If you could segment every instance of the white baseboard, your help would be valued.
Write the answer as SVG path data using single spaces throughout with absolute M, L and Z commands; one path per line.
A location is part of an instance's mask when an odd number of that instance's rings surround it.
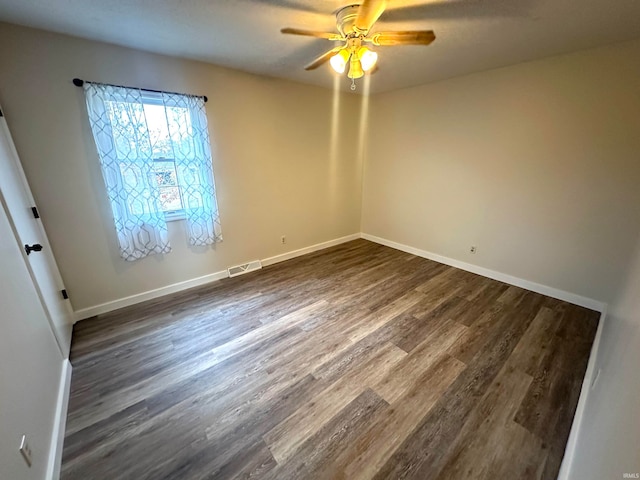
M 532 282 L 488 269 L 405 245 L 365 233 L 356 233 L 271 257 L 261 260 L 263 266 L 267 266 L 357 239 L 362 238 L 403 251 L 503 282 L 601 312 L 606 308 L 604 303 L 575 294 Z M 213 282 L 228 277 L 228 271 L 224 270 L 207 275 L 140 293 L 94 306 L 75 311 L 75 321 L 84 319 L 156 298 Z
M 49 480 L 58 480 L 60 476 L 61 463 L 65 432 L 67 412 L 69 400 L 71 379 L 72 367 L 68 359 L 64 359 L 62 368 L 53 429 L 46 478 Z
M 140 293 L 94 306 L 75 311 L 75 321 L 81 320 L 129 306 L 198 286 L 204 285 L 228 277 L 228 271 L 224 270 L 203 276 Z
M 101 304 L 75 311 L 75 321 L 81 320 L 146 301 L 195 287 L 207 284 L 224 278 L 228 278 L 228 270 L 223 270 L 218 272 L 151 290 Z M 356 233 L 289 252 L 261 260 L 263 266 L 267 266 L 306 254 L 360 238 L 360 234 Z
M 586 405 L 589 393 L 593 389 L 593 384 L 598 374 L 596 367 L 598 357 L 598 353 L 607 312 L 606 306 L 604 310 L 601 314 L 596 334 L 593 342 L 587 367 L 581 388 L 579 399 L 574 416 L 570 433 L 566 446 L 564 456 L 558 476 L 556 480 L 570 480 L 577 443 L 584 417 Z
M 606 307 L 605 303 L 572 293 L 530 281 L 461 261 L 409 246 L 379 237 L 364 233 L 362 233 L 361 238 L 418 256 L 474 273 L 515 286 L 558 299 L 599 312 L 603 312 Z
M 267 266 L 284 261 L 310 253 L 361 238 L 361 233 L 356 233 L 324 242 L 300 249 L 289 252 L 264 259 L 261 261 L 263 266 Z

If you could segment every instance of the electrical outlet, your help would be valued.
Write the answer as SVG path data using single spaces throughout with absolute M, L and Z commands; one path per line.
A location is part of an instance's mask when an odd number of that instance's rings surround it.
M 30 447 L 28 443 L 27 442 L 26 435 L 23 435 L 21 441 L 19 450 L 21 454 L 28 466 L 29 467 L 31 467 L 32 463 L 32 452 Z
M 477 250 L 477 247 L 474 245 L 470 247 L 470 252 L 471 254 L 475 254 Z
M 281 244 L 286 244 L 286 236 L 282 235 L 284 236 L 281 236 Z

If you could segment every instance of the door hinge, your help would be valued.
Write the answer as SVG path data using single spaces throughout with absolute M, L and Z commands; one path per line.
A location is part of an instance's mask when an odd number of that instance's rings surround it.
M 39 219 L 40 217 L 37 207 L 33 206 L 35 207 L 31 207 L 31 210 L 33 215 L 35 219 Z
M 66 290 L 67 289 L 63 289 L 61 290 L 61 294 L 63 298 L 64 300 L 65 298 L 65 300 L 69 298 L 68 294 Z

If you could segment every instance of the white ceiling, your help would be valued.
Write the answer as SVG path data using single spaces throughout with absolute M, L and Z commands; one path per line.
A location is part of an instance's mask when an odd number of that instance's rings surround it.
M 327 40 L 279 34 L 280 27 L 293 27 L 329 31 L 335 31 L 335 11 L 350 1 L 270 0 L 0 0 L 0 20 L 170 55 L 200 60 L 249 72 L 329 87 L 334 86 L 328 65 L 310 73 L 302 69 L 308 62 L 334 45 Z M 393 30 L 433 29 L 438 39 L 430 46 L 379 47 L 379 71 L 372 77 L 371 92 L 382 92 L 614 42 L 640 37 L 640 0 L 390 0 L 388 9 L 371 31 Z M 350 84 L 344 74 L 340 84 L 345 88 Z

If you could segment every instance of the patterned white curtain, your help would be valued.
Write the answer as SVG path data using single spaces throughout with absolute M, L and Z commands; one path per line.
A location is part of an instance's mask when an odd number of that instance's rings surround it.
M 112 206 L 122 257 L 128 260 L 135 260 L 154 253 L 164 253 L 172 251 L 167 239 L 167 230 L 163 209 L 178 202 L 185 216 L 189 244 L 196 246 L 209 245 L 223 240 L 215 192 L 210 145 L 204 101 L 199 97 L 169 93 L 157 93 L 122 87 L 85 82 L 84 86 L 91 125 L 98 150 L 104 179 Z M 173 173 L 166 171 L 166 164 L 175 169 Z
M 222 235 L 219 214 L 217 205 L 207 120 L 203 98 L 162 92 L 162 100 L 165 110 L 169 135 L 176 167 L 177 179 L 186 220 L 189 243 L 195 246 L 209 245 L 222 240 Z
M 121 256 L 129 262 L 154 254 L 171 252 L 171 248 L 168 239 L 167 226 L 160 206 L 158 185 L 153 180 L 153 156 L 141 90 L 85 82 L 84 87 L 91 128 L 99 155 L 102 173 L 113 213 Z

